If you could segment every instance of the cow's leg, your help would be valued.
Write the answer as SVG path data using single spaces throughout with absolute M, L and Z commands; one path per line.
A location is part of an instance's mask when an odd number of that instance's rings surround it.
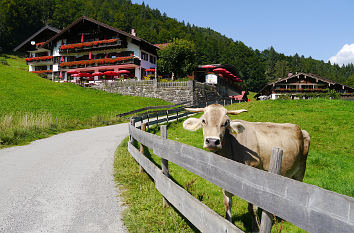
M 233 194 L 228 192 L 224 190 L 223 189 L 224 203 L 224 204 L 226 212 L 226 219 L 231 222 L 232 222 L 231 208 L 232 206 L 232 198 Z
M 252 220 L 252 232 L 258 232 L 260 227 L 260 221 L 257 214 L 258 207 L 252 204 L 253 203 L 248 203 L 248 210 L 251 216 Z

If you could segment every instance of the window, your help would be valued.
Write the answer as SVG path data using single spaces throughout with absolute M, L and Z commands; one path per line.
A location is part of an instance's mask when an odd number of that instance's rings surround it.
M 156 57 L 152 55 L 150 55 L 150 63 L 155 64 L 156 64 Z
M 148 61 L 148 54 L 147 54 L 143 52 L 141 52 L 141 58 L 144 60 Z

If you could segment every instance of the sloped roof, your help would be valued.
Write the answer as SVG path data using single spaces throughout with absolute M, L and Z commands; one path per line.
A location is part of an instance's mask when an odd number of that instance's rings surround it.
M 327 78 L 321 77 L 321 76 L 310 73 L 306 73 L 300 72 L 299 73 L 292 75 L 288 77 L 279 79 L 275 81 L 269 83 L 258 92 L 255 96 L 256 97 L 260 96 L 263 91 L 264 90 L 269 86 L 274 85 L 283 81 L 293 78 L 297 76 L 303 75 L 309 77 L 313 77 L 311 78 L 317 79 L 330 84 L 332 85 L 336 85 L 335 84 L 344 86 L 348 88 L 354 89 L 354 88 L 344 84 L 339 83 L 335 81 L 331 80 Z
M 114 31 L 118 33 L 131 38 L 137 41 L 146 43 L 157 48 L 159 48 L 158 47 L 142 39 L 131 34 L 113 27 L 101 22 L 85 16 L 82 16 L 71 24 L 65 28 L 57 34 L 48 40 L 47 40 L 43 46 L 43 47 L 47 46 L 50 42 L 54 41 L 66 32 L 71 28 L 81 22 L 85 20 L 93 23 L 106 28 L 110 30 Z
M 161 49 L 163 49 L 169 45 L 171 43 L 163 43 L 161 44 L 155 44 L 155 46 Z
M 56 33 L 59 33 L 60 31 L 60 30 L 54 27 L 47 25 L 43 27 L 42 28 L 32 35 L 19 45 L 15 48 L 12 50 L 15 52 L 17 51 L 26 44 L 34 38 L 41 33 L 46 30 L 50 30 Z

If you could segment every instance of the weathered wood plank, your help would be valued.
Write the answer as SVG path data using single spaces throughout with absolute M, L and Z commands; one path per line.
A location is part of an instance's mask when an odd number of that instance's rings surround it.
M 155 185 L 157 189 L 169 202 L 171 204 L 197 228 L 202 232 L 208 232 L 212 233 L 221 232 L 243 232 L 234 225 L 219 215 L 215 213 L 212 209 L 205 205 L 195 198 L 185 190 L 176 184 L 171 180 L 165 176 L 160 173 L 157 177 L 155 181 Z
M 162 172 L 165 176 L 169 177 L 169 167 L 168 160 L 164 159 L 162 159 L 162 165 L 161 163 Z M 166 125 L 162 125 L 161 127 L 160 125 L 161 139 L 165 140 L 166 138 L 167 140 L 167 127 Z M 167 200 L 163 197 L 163 205 L 164 207 L 169 206 L 169 204 Z
M 272 148 L 272 151 L 270 163 L 268 172 L 275 174 L 280 174 L 282 161 L 283 150 L 279 148 Z M 272 221 L 273 215 L 270 213 L 264 210 L 263 209 L 262 214 L 260 229 L 260 233 L 270 233 L 272 228 Z
M 143 140 L 145 145 L 153 149 L 155 154 L 192 172 L 203 178 L 240 197 L 310 232 L 353 232 L 354 226 L 354 214 L 352 214 L 354 206 L 354 199 L 350 197 L 342 195 L 311 185 L 273 174 L 238 163 L 209 152 L 167 139 L 163 141 L 159 138 L 149 134 L 136 132 L 141 130 L 131 130 L 135 137 L 138 141 Z M 334 223 L 323 228 L 323 221 Z
M 138 163 L 142 166 L 146 173 L 147 173 L 155 180 L 158 172 L 160 172 L 160 168 L 159 170 L 150 160 L 140 153 L 138 149 L 134 147 L 131 143 L 128 143 L 128 151 L 137 162 Z
M 243 232 L 231 223 L 225 219 L 220 216 L 208 207 L 199 201 L 191 195 L 185 190 L 176 184 L 171 180 L 163 174 L 161 170 L 147 158 L 138 151 L 132 144 L 128 143 L 128 151 L 133 157 L 144 169 L 150 176 L 154 179 L 156 188 L 168 201 L 171 204 L 177 209 L 196 227 L 203 232 Z

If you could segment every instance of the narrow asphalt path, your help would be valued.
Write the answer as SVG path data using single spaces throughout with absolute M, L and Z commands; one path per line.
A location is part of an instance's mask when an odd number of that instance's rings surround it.
M 128 135 L 128 124 L 121 124 L 112 126 L 69 132 L 53 136 L 49 138 L 38 140 L 28 145 L 9 148 L 0 150 L 0 232 L 10 233 L 15 232 L 71 232 L 127 232 L 121 220 L 121 214 L 122 208 L 117 189 L 113 179 L 113 163 L 115 150 L 123 138 Z

